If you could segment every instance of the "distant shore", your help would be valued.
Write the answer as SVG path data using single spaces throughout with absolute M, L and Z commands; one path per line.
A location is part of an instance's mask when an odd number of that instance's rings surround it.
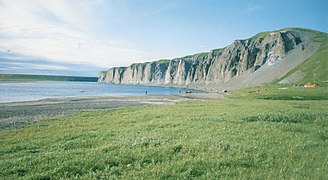
M 83 111 L 106 109 L 140 105 L 159 104 L 173 104 L 182 101 L 190 100 L 223 99 L 225 95 L 213 93 L 193 93 L 191 94 L 184 94 L 169 96 L 121 96 L 115 97 L 109 96 L 87 97 L 61 98 L 55 98 L 32 101 L 20 102 L 0 103 L 0 130 L 7 129 L 20 128 L 25 126 L 32 122 L 47 119 L 64 117 Z
M 70 81 L 89 82 L 96 82 L 98 81 L 98 77 L 94 77 L 76 76 L 68 76 L 50 75 L 43 75 L 25 74 L 0 74 L 0 82 L 21 82 L 40 81 Z

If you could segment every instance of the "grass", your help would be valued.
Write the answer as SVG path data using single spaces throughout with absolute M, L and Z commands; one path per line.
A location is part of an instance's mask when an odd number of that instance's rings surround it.
M 278 30 L 273 31 L 269 31 L 261 32 L 245 40 L 250 40 L 255 41 L 253 40 L 263 39 L 268 35 L 271 33 L 282 31 L 293 31 L 295 30 L 300 31 L 304 31 L 314 33 L 322 33 L 314 30 L 303 28 L 292 27 L 290 28 L 286 28 Z M 324 34 L 323 32 L 322 34 Z
M 209 53 L 207 52 L 202 52 L 204 53 L 199 53 L 192 55 L 195 59 L 201 59 L 207 57 Z
M 199 53 L 191 55 L 189 55 L 182 58 L 192 58 L 196 60 L 199 60 L 204 58 L 208 56 L 209 52 L 201 52 L 203 53 Z
M 254 41 L 259 39 L 263 39 L 269 34 L 275 31 L 271 31 L 269 32 L 262 32 L 255 35 L 245 40 L 249 40 Z
M 0 131 L 0 178 L 5 179 L 75 179 L 143 179 L 234 179 L 238 178 L 253 179 L 327 179 L 328 165 L 328 100 L 306 100 L 301 101 L 291 100 L 274 100 L 251 98 L 239 98 L 215 101 L 195 101 L 183 102 L 173 105 L 129 107 L 89 112 L 82 112 L 69 117 L 58 119 L 52 119 L 36 122 L 25 128 L 19 129 Z
M 19 74 L 0 74 L 0 81 L 74 81 L 93 82 L 97 82 L 98 78 L 99 77 L 88 77 L 70 76 L 63 76 L 45 75 L 37 75 Z
M 151 62 L 152 63 L 157 64 L 155 65 L 159 65 L 164 64 L 168 66 L 170 62 L 171 61 L 166 59 L 163 59 L 159 60 Z
M 146 66 L 148 64 L 163 65 L 164 65 L 168 66 L 171 60 L 165 59 L 162 59 L 158 60 L 149 62 L 139 63 L 134 63 L 130 65 L 131 67 L 138 66 L 143 65 L 141 66 Z
M 237 90 L 231 92 L 230 95 L 231 98 L 240 99 L 256 99 L 279 100 L 328 100 L 328 87 L 306 88 L 302 86 L 282 85 L 269 84 L 267 85 L 256 87 L 252 87 L 244 88 Z
M 324 33 L 316 32 L 315 34 L 314 41 L 321 43 L 320 47 L 319 48 L 316 53 L 304 62 L 291 71 L 286 74 L 287 75 L 280 79 L 283 79 L 289 76 L 295 72 L 298 71 L 307 73 L 305 74 L 307 75 L 298 82 L 300 83 L 314 83 L 314 77 L 316 80 L 316 83 L 322 86 L 328 86 L 328 71 L 327 73 L 328 65 L 328 34 Z M 316 73 L 315 77 L 314 76 Z

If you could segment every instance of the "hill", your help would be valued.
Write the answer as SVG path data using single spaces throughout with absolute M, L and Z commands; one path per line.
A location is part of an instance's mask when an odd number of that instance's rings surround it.
M 313 41 L 317 43 L 320 43 L 320 46 L 318 50 L 309 58 L 304 62 L 300 64 L 295 68 L 287 73 L 284 77 L 280 79 L 279 83 L 299 83 L 303 84 L 311 82 L 314 83 L 314 82 L 321 85 L 326 86 L 327 86 L 328 76 L 328 34 L 326 33 L 311 31 L 313 34 Z M 293 79 L 297 78 L 296 81 Z
M 210 52 L 196 54 L 169 60 L 165 60 L 143 63 L 133 64 L 127 67 L 115 67 L 101 73 L 98 81 L 117 84 L 175 85 L 206 89 L 207 88 L 214 90 L 231 89 L 248 86 L 254 86 L 272 82 L 279 83 L 304 83 L 312 81 L 314 73 L 318 82 L 323 85 L 328 78 L 325 69 L 327 69 L 328 45 L 328 34 L 307 29 L 297 28 L 286 28 L 279 30 L 260 33 L 248 39 L 234 41 L 233 43 L 224 48 L 211 50 Z

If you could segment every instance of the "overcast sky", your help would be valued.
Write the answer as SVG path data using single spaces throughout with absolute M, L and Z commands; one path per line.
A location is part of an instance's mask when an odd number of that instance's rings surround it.
M 328 32 L 327 0 L 199 0 L 0 0 L 0 64 L 6 60 L 7 66 L 0 67 L 0 73 L 11 68 L 10 59 L 1 60 L 1 57 L 16 56 L 14 64 L 18 58 L 21 64 L 34 62 L 38 69 L 59 70 L 63 68 L 67 71 L 75 64 L 92 67 L 96 76 L 98 69 L 105 69 L 115 66 L 125 66 L 135 62 L 141 62 L 166 58 L 170 59 L 176 57 L 207 51 L 229 45 L 233 40 L 247 38 L 259 32 L 279 29 L 287 27 L 301 27 Z

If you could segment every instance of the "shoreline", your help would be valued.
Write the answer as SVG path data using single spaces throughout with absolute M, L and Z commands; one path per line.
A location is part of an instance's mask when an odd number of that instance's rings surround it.
M 199 100 L 208 100 L 223 99 L 226 97 L 222 94 L 210 93 L 192 93 L 190 94 L 166 95 L 161 95 L 155 96 L 151 95 L 137 96 L 88 96 L 80 97 L 58 98 L 51 98 L 32 101 L 14 102 L 0 103 L 0 130 L 22 128 L 35 121 L 44 120 L 55 118 L 61 118 L 72 115 L 79 112 L 84 111 L 101 110 L 113 108 L 117 108 L 131 106 L 174 104 L 182 101 Z

